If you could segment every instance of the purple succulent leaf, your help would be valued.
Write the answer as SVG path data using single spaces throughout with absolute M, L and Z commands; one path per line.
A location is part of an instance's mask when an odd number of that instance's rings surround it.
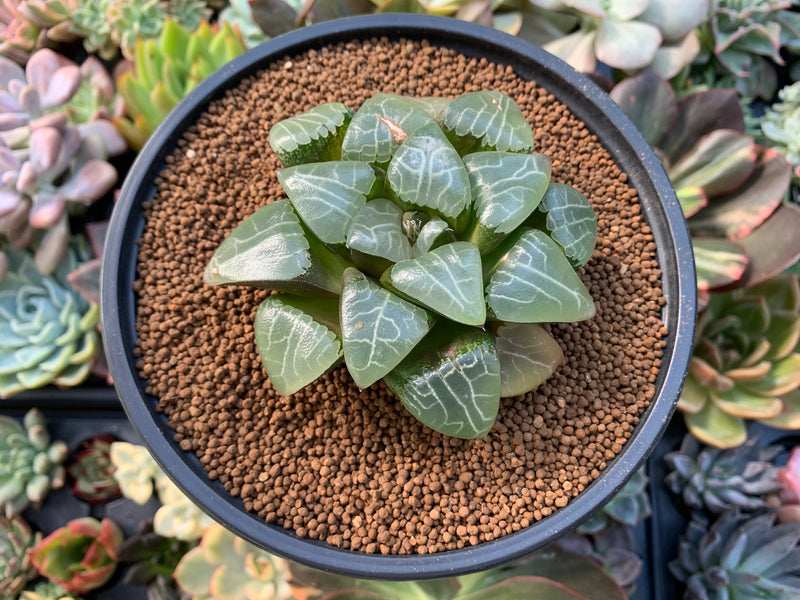
M 2 146 L 12 149 L 19 150 L 25 149 L 28 144 L 30 133 L 30 129 L 27 127 L 20 127 L 18 128 L 6 131 L 0 131 L 0 140 L 2 140 Z
M 37 174 L 30 161 L 26 161 L 21 167 L 18 173 L 16 183 L 16 189 L 18 193 L 31 195 L 35 190 L 38 179 Z
M 64 131 L 68 123 L 68 119 L 65 113 L 56 112 L 44 115 L 36 119 L 31 121 L 30 126 L 32 131 L 45 127 L 51 127 L 56 129 L 61 132 Z
M 604 19 L 597 31 L 595 41 L 595 54 L 598 60 L 615 68 L 626 70 L 637 70 L 645 67 L 651 63 L 662 40 L 659 30 L 654 26 L 636 21 L 618 22 Z
M 70 235 L 66 215 L 64 215 L 60 221 L 53 227 L 49 229 L 40 241 L 34 256 L 34 260 L 37 270 L 43 274 L 50 274 L 54 272 L 60 263 L 69 245 Z
M 10 214 L 20 205 L 22 198 L 20 194 L 15 191 L 5 190 L 0 190 L 0 218 Z
M 634 584 L 641 572 L 643 563 L 642 559 L 630 550 L 622 548 L 610 548 L 604 554 L 604 559 L 603 564 L 604 568 L 621 587 L 626 587 Z
M 19 98 L 21 93 L 24 88 L 29 87 L 25 79 L 12 79 L 8 84 L 7 89 L 12 97 Z
M 81 138 L 78 128 L 74 124 L 69 124 L 63 129 L 62 140 L 62 147 L 56 164 L 53 170 L 54 175 L 59 175 L 65 171 L 71 164 L 82 147 Z
M 30 200 L 25 197 L 21 197 L 15 208 L 0 218 L 0 233 L 4 234 L 9 241 L 13 243 L 14 238 L 23 238 L 27 237 L 27 231 L 32 229 L 29 224 L 28 220 L 30 205 Z
M 748 263 L 748 255 L 740 244 L 717 238 L 693 238 L 692 243 L 697 274 L 697 285 L 699 290 L 709 290 L 726 286 L 738 281 L 743 275 Z
M 29 221 L 32 226 L 39 229 L 48 229 L 57 223 L 64 217 L 66 208 L 65 199 L 61 194 L 40 191 L 33 195 L 33 203 L 30 212 Z
M 45 95 L 56 72 L 62 67 L 73 63 L 55 52 L 47 48 L 43 48 L 35 52 L 28 61 L 25 68 L 27 82 L 33 86 L 41 97 Z
M 701 138 L 714 130 L 729 129 L 744 133 L 745 128 L 743 112 L 735 90 L 712 89 L 689 95 L 678 104 L 678 113 L 673 127 L 664 139 L 661 147 L 670 163 L 674 163 L 693 148 Z
M 743 274 L 734 284 L 727 286 L 724 290 L 753 286 L 780 273 L 800 260 L 800 236 L 796 235 L 800 228 L 800 208 L 786 204 L 781 204 L 767 220 L 751 234 L 737 241 L 746 252 L 749 259 L 747 268 Z M 782 243 L 774 243 L 778 239 Z
M 125 152 L 128 148 L 127 142 L 119 133 L 110 121 L 103 119 L 99 119 L 78 126 L 82 138 L 86 139 L 91 136 L 97 136 L 102 140 L 106 156 L 117 156 Z
M 93 91 L 97 96 L 100 103 L 106 104 L 112 101 L 116 90 L 113 80 L 108 72 L 101 62 L 95 56 L 91 56 L 82 63 L 80 68 L 83 81 L 88 81 Z
M 0 56 L 0 89 L 7 90 L 9 89 L 10 82 L 16 80 L 22 82 L 26 81 L 25 73 L 21 67 L 16 63 L 8 58 Z
M 0 91 L 0 113 L 13 112 L 23 112 L 24 108 L 17 99 L 8 92 L 3 90 L 4 91 Z
M 748 179 L 755 168 L 757 156 L 756 146 L 751 137 L 732 130 L 716 130 L 701 138 L 693 149 L 667 170 L 674 187 L 695 186 L 700 187 L 707 196 L 711 197 L 734 190 Z
M 17 96 L 19 102 L 25 111 L 33 115 L 38 115 L 40 112 L 40 96 L 36 89 L 31 85 L 23 86 Z
M 81 76 L 79 67 L 76 65 L 68 65 L 58 69 L 54 74 L 50 81 L 46 91 L 41 98 L 42 107 L 46 109 L 59 106 L 69 101 L 81 85 Z
M 71 286 L 88 301 L 91 303 L 99 305 L 100 293 L 100 278 L 102 258 L 96 258 L 82 264 L 67 275 L 67 279 Z
M 674 91 L 668 82 L 651 70 L 647 69 L 636 75 L 625 79 L 614 87 L 610 93 L 611 98 L 618 104 L 625 114 L 629 117 L 651 146 L 657 146 L 664 135 L 670 130 L 677 115 L 677 103 Z
M 0 177 L 0 186 L 7 188 L 15 188 L 19 173 L 19 170 L 12 170 L 6 171 Z
M 28 123 L 29 119 L 27 113 L 20 113 L 6 112 L 4 113 L 0 113 L 0 130 L 5 131 L 24 126 Z
M 56 129 L 52 127 L 43 127 L 35 131 L 31 132 L 29 143 L 30 155 L 30 161 L 37 174 L 44 175 L 53 170 L 57 164 L 58 158 L 63 146 L 63 139 L 61 133 Z
M 102 256 L 106 237 L 110 222 L 107 219 L 102 221 L 94 221 L 86 224 L 85 230 L 95 257 L 101 258 Z
M 792 177 L 792 167 L 780 153 L 771 149 L 757 147 L 758 157 L 755 168 L 745 183 L 726 195 L 714 198 L 707 207 L 689 221 L 690 230 L 693 235 L 704 235 L 724 237 L 733 240 L 745 237 L 762 224 L 782 203 Z
M 0 147 L 0 173 L 19 169 L 21 165 L 20 161 L 12 151 L 5 147 Z
M 60 191 L 68 200 L 89 205 L 103 196 L 113 187 L 117 180 L 117 171 L 113 166 L 102 160 L 95 159 L 88 162 L 75 173 L 61 186 Z

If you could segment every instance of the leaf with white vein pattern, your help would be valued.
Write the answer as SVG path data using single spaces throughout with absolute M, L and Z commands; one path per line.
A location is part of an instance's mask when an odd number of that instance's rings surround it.
M 399 145 L 393 135 L 390 124 L 394 123 L 408 136 L 413 135 L 420 127 L 433 122 L 433 118 L 417 103 L 405 98 L 391 94 L 377 93 L 363 103 L 353 118 L 344 137 L 342 145 L 342 157 L 346 160 L 366 161 L 383 166 L 389 162 Z
M 412 248 L 412 257 L 416 258 L 435 248 L 456 241 L 455 235 L 452 229 L 447 223 L 438 217 L 434 217 L 422 227 L 416 240 Z
M 299 164 L 340 159 L 342 154 L 342 140 L 355 113 L 342 103 L 330 102 L 315 107 L 299 115 L 280 121 L 272 126 L 269 132 L 269 144 L 284 166 L 289 167 Z
M 402 363 L 385 377 L 386 384 L 395 393 L 412 415 L 429 427 L 443 434 L 466 439 L 480 438 L 488 433 L 495 421 L 499 407 L 501 385 L 500 366 L 495 350 L 492 334 L 478 328 L 442 322 L 416 347 Z
M 293 394 L 315 380 L 329 369 L 342 355 L 342 346 L 340 337 L 331 326 L 337 320 L 338 302 L 334 299 L 310 299 L 278 295 L 273 295 L 264 300 L 258 309 L 254 325 L 255 338 L 261 360 L 275 390 L 283 396 Z
M 443 130 L 461 156 L 478 151 L 499 151 L 526 154 L 532 152 L 534 144 L 533 132 L 516 103 L 507 95 L 495 91 L 466 93 L 450 102 L 443 111 L 439 119 Z
M 481 258 L 476 246 L 467 242 L 453 242 L 439 247 L 417 258 L 399 262 L 383 274 L 381 281 L 386 287 L 415 302 L 421 304 L 454 321 L 470 325 L 482 326 L 487 318 L 483 290 Z
M 463 239 L 477 245 L 482 254 L 489 252 L 527 219 L 540 203 L 550 181 L 551 159 L 543 154 L 521 154 L 506 152 L 479 152 L 465 156 L 463 161 L 470 178 L 473 202 L 472 211 L 473 217 Z
M 523 229 L 517 234 L 510 236 L 494 251 L 487 256 L 484 262 L 488 267 L 486 293 L 486 300 L 490 315 L 499 320 L 519 323 L 572 322 L 588 319 L 594 315 L 595 307 L 592 298 L 560 248 L 546 233 L 533 229 Z
M 550 377 L 563 360 L 563 353 L 556 340 L 540 326 L 532 323 L 503 323 L 495 327 L 495 344 L 501 372 L 501 397 L 508 397 L 520 395 L 535 389 Z
M 204 282 L 209 285 L 236 284 L 286 291 L 292 291 L 323 295 L 335 295 L 340 292 L 342 274 L 347 264 L 307 233 L 287 200 L 278 200 L 260 209 L 237 226 L 220 245 L 207 265 L 204 275 Z
M 585 196 L 569 185 L 552 183 L 547 190 L 533 217 L 537 224 L 541 226 L 562 249 L 575 270 L 582 267 L 590 260 L 596 244 L 597 220 L 594 211 Z
M 318 163 L 298 165 L 277 172 L 277 177 L 293 206 L 303 221 L 320 240 L 329 244 L 344 244 L 355 214 L 362 208 L 367 200 L 375 197 L 383 191 L 383 180 L 368 163 L 355 161 L 330 161 Z
M 342 330 L 343 348 L 346 365 L 356 384 L 361 388 L 366 388 L 392 370 L 413 348 L 426 335 L 436 318 L 426 310 L 400 298 L 371 281 L 359 271 L 351 268 L 346 270 L 343 277 L 343 287 L 340 306 L 340 321 Z
M 379 198 L 368 202 L 359 210 L 354 219 L 347 238 L 347 244 L 350 249 L 373 256 L 383 258 L 393 263 L 411 258 L 411 246 L 401 227 L 403 212 L 397 205 L 384 198 Z
M 446 221 L 458 232 L 462 230 L 466 224 L 471 197 L 471 189 L 468 175 L 460 157 L 436 124 L 432 123 L 421 128 L 404 142 L 394 154 L 387 169 L 387 183 L 393 199 L 407 210 L 414 208 L 427 209 L 442 217 Z

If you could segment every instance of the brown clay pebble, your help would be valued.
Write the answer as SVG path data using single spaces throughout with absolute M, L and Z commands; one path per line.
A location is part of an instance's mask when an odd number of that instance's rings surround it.
M 643 218 L 636 193 L 592 133 L 546 91 L 505 67 L 419 42 L 376 40 L 366 43 L 347 43 L 290 57 L 249 78 L 212 105 L 186 133 L 158 179 L 155 199 L 145 205 L 147 223 L 140 242 L 137 289 L 138 368 L 168 419 L 182 448 L 192 448 L 210 475 L 264 519 L 343 548 L 387 554 L 432 553 L 475 545 L 517 531 L 561 508 L 590 484 L 625 444 L 652 397 L 666 333 L 660 317 L 663 300 L 653 238 Z M 252 325 L 257 308 L 268 292 L 239 287 L 210 288 L 201 281 L 205 265 L 224 237 L 240 222 L 266 203 L 284 197 L 275 174 L 280 165 L 266 141 L 271 124 L 327 101 L 341 101 L 354 109 L 376 92 L 453 97 L 474 90 L 500 90 L 514 98 L 535 130 L 537 149 L 553 158 L 553 180 L 573 185 L 590 199 L 598 215 L 598 241 L 592 260 L 580 273 L 596 304 L 598 314 L 587 322 L 550 326 L 566 357 L 563 365 L 534 393 L 502 400 L 496 424 L 487 438 L 467 441 L 440 436 L 415 421 L 381 381 L 360 392 L 344 368 L 338 368 L 288 399 L 272 390 L 257 353 Z

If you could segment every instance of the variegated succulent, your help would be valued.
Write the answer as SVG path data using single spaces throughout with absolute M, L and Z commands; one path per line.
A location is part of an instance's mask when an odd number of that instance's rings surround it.
M 71 29 L 71 16 L 76 8 L 77 0 L 0 0 L 0 55 L 24 65 L 35 50 L 54 44 L 73 41 L 78 37 Z
M 195 30 L 191 30 L 170 19 L 166 21 L 158 39 L 137 40 L 134 59 L 134 72 L 123 73 L 118 80 L 118 88 L 125 101 L 130 118 L 116 118 L 114 123 L 133 148 L 139 149 L 168 113 L 189 92 L 212 73 L 247 49 L 241 35 L 227 24 L 213 27 L 204 21 Z
M 67 591 L 57 583 L 49 582 L 39 583 L 33 590 L 23 591 L 18 600 L 81 600 L 80 597 Z
M 766 507 L 766 495 L 779 490 L 778 469 L 773 462 L 784 447 L 776 445 L 764 447 L 760 446 L 757 437 L 752 437 L 740 446 L 730 449 L 722 449 L 705 446 L 692 435 L 685 435 L 679 450 L 667 454 L 664 459 L 671 472 L 665 477 L 665 483 L 672 493 L 680 496 L 684 504 L 690 509 L 717 513 L 737 508 L 747 512 Z
M 10 518 L 20 513 L 31 504 L 35 507 L 40 506 L 49 491 L 61 487 L 64 482 L 64 470 L 62 464 L 67 455 L 67 446 L 61 441 L 51 441 L 42 413 L 37 409 L 31 409 L 26 413 L 22 425 L 14 419 L 0 414 L 0 504 L 6 517 Z
M 605 0 L 531 0 L 533 4 L 547 11 L 570 16 L 575 20 L 568 35 L 559 35 L 544 45 L 545 49 L 566 61 L 579 71 L 594 72 L 598 61 L 625 71 L 637 71 L 648 66 L 670 79 L 692 61 L 701 47 L 693 30 L 706 18 L 709 0 Z
M 648 478 L 643 468 L 640 468 L 601 510 L 578 528 L 579 532 L 585 534 L 596 534 L 619 525 L 632 527 L 650 517 L 652 510 L 647 487 Z
M 309 384 L 343 358 L 357 386 L 365 388 L 382 378 L 416 419 L 446 435 L 473 439 L 487 434 L 496 419 L 500 397 L 515 396 L 537 388 L 562 361 L 561 348 L 539 323 L 581 321 L 594 315 L 594 302 L 576 272 L 593 254 L 597 221 L 588 200 L 572 187 L 550 182 L 551 160 L 543 154 L 530 154 L 534 143 L 532 131 L 513 99 L 497 92 L 472 92 L 453 99 L 413 99 L 377 93 L 354 113 L 342 103 L 327 103 L 272 126 L 269 143 L 286 167 L 277 176 L 289 200 L 275 200 L 245 220 L 224 240 L 206 267 L 205 283 L 248 285 L 287 292 L 267 298 L 260 306 L 255 320 L 255 338 L 265 369 L 276 392 L 287 396 Z
M 107 434 L 98 434 L 83 442 L 78 449 L 67 467 L 67 472 L 72 480 L 72 492 L 74 496 L 91 504 L 102 504 L 115 497 L 120 495 L 120 488 L 113 476 L 115 468 L 110 459 L 110 448 L 115 439 Z
M 774 96 L 777 84 L 775 65 L 784 65 L 780 50 L 800 51 L 800 14 L 792 10 L 793 0 L 713 0 L 709 20 L 701 25 L 698 30 L 702 49 L 692 73 L 693 79 L 718 87 L 734 87 L 746 97 L 760 97 L 770 101 Z
M 760 122 L 760 127 L 765 138 L 764 143 L 781 153 L 793 166 L 795 170 L 796 178 L 800 176 L 796 171 L 800 166 L 800 82 L 796 82 L 785 87 L 778 92 L 779 101 L 768 108 Z
M 800 337 L 800 288 L 795 275 L 781 275 L 755 286 L 725 293 L 713 293 L 698 318 L 694 351 L 687 378 L 678 403 L 690 432 L 703 443 L 722 448 L 730 448 L 744 443 L 746 436 L 745 418 L 756 419 L 770 426 L 789 429 L 800 429 L 800 353 L 797 348 Z
M 28 582 L 36 576 L 36 571 L 30 561 L 29 550 L 42 538 L 40 533 L 34 534 L 25 520 L 18 516 L 8 518 L 0 515 L 0 599 L 4 600 L 17 598 Z
M 216 523 L 207 528 L 198 546 L 189 551 L 180 561 L 175 569 L 174 576 L 180 587 L 192 595 L 193 600 L 221 600 L 225 599 L 256 600 L 267 598 L 277 600 L 289 599 L 290 595 L 286 577 L 286 562 L 281 558 L 274 556 L 236 536 L 220 525 Z
M 113 83 L 102 65 L 94 59 L 89 59 L 80 67 L 49 49 L 41 49 L 32 56 L 24 70 L 7 58 L 0 57 L 0 201 L 0 241 L 21 249 L 36 240 L 36 265 L 42 273 L 51 273 L 59 263 L 69 242 L 68 215 L 81 211 L 107 193 L 117 180 L 117 171 L 105 159 L 123 152 L 128 146 L 107 118 L 119 113 L 120 107 L 115 99 Z
M 690 94 L 678 102 L 669 83 L 652 72 L 646 71 L 636 76 L 624 80 L 611 91 L 611 95 L 657 151 L 674 186 L 689 226 L 697 270 L 698 288 L 704 294 L 711 290 L 752 285 L 779 273 L 800 259 L 800 237 L 793 234 L 800 226 L 800 209 L 783 202 L 791 179 L 791 165 L 776 151 L 759 145 L 746 133 L 741 106 L 736 91 L 715 89 Z
M 705 600 L 711 598 L 746 598 L 772 600 L 789 600 L 800 597 L 800 546 L 800 523 L 775 525 L 775 513 L 769 512 L 751 517 L 732 510 L 724 513 L 710 526 L 700 518 L 692 521 L 680 542 L 678 558 L 669 563 L 670 570 L 675 577 L 686 585 L 684 600 Z
M 9 259 L 10 270 L 0 285 L 0 398 L 6 398 L 19 392 L 51 384 L 67 387 L 82 383 L 90 373 L 100 345 L 100 335 L 97 329 L 99 318 L 99 307 L 88 302 L 69 286 L 66 276 L 88 257 L 88 246 L 83 238 L 76 236 L 53 275 L 42 275 L 36 268 L 32 255 L 26 251 L 9 248 L 5 252 Z

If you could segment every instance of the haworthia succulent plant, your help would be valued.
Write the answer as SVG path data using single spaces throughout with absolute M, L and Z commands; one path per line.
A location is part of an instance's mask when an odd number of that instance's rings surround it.
M 587 263 L 595 246 L 596 220 L 589 201 L 572 187 L 550 183 L 551 160 L 543 154 L 532 154 L 533 134 L 518 106 L 507 95 L 476 91 L 452 100 L 375 95 L 354 112 L 342 104 L 329 103 L 273 125 L 269 144 L 286 166 L 277 176 L 289 200 L 275 200 L 242 222 L 222 243 L 206 268 L 205 283 L 251 285 L 288 293 L 268 297 L 258 310 L 254 330 L 262 363 L 277 393 L 292 395 L 343 359 L 357 386 L 366 387 L 383 378 L 413 416 L 438 432 L 462 438 L 480 438 L 494 425 L 501 397 L 523 394 L 535 389 L 553 373 L 563 358 L 560 346 L 538 323 L 571 322 L 592 318 L 595 304 L 575 269 Z

